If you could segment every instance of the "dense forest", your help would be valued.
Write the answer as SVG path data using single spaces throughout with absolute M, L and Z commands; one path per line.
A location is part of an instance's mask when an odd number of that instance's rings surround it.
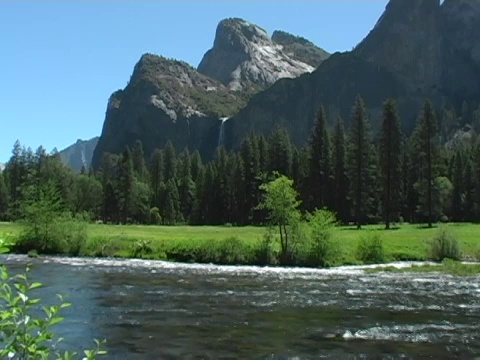
M 374 134 L 370 128 L 367 108 L 359 96 L 353 105 L 349 129 L 345 130 L 342 119 L 327 119 L 324 109 L 320 107 L 307 147 L 297 148 L 291 144 L 288 131 L 276 126 L 268 138 L 251 133 L 244 139 L 240 148 L 229 152 L 223 146 L 218 147 L 212 161 L 204 163 L 197 150 L 191 153 L 186 149 L 177 154 L 171 142 L 149 154 L 145 154 L 140 140 L 120 154 L 105 153 L 99 169 L 84 169 L 77 173 L 63 165 L 57 152 L 49 154 L 41 147 L 34 152 L 25 148 L 17 141 L 13 148 L 12 155 L 0 177 L 0 220 L 14 221 L 23 218 L 23 206 L 44 196 L 56 197 L 61 200 L 62 210 L 74 213 L 87 213 L 92 220 L 114 223 L 132 223 L 173 225 L 183 223 L 195 225 L 208 224 L 224 224 L 241 225 L 265 223 L 266 212 L 258 207 L 262 197 L 260 185 L 279 173 L 291 178 L 301 198 L 303 211 L 325 208 L 334 211 L 341 222 L 354 224 L 385 223 L 386 227 L 398 222 L 472 221 L 480 221 L 480 137 L 475 134 L 475 125 L 480 119 L 480 110 L 470 111 L 464 103 L 459 117 L 453 107 L 436 111 L 427 99 L 419 112 L 416 128 L 408 138 L 401 131 L 401 123 L 394 100 L 385 100 L 379 132 Z

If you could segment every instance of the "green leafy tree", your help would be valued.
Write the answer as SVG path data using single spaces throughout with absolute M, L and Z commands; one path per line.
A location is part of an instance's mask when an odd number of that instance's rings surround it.
M 91 214 L 94 218 L 100 215 L 103 195 L 101 182 L 94 177 L 84 174 L 79 174 L 74 179 L 71 202 L 73 207 L 72 209 L 74 213 L 81 213 L 86 212 Z
M 384 104 L 382 118 L 383 118 L 380 143 L 380 167 L 382 175 L 383 191 L 383 212 L 386 230 L 390 228 L 390 223 L 392 219 L 397 217 L 400 209 L 401 193 L 402 164 L 401 159 L 402 155 L 401 148 L 401 142 L 402 136 L 395 101 L 389 98 Z
M 264 193 L 263 201 L 257 206 L 268 211 L 268 218 L 270 225 L 278 227 L 279 231 L 281 251 L 281 262 L 285 264 L 292 263 L 294 259 L 294 255 L 298 244 L 301 240 L 295 232 L 300 224 L 300 214 L 299 207 L 301 202 L 298 198 L 298 194 L 293 186 L 293 181 L 285 176 L 275 172 L 276 179 L 261 185 L 260 188 Z
M 351 186 L 351 201 L 353 207 L 355 222 L 359 230 L 368 213 L 372 200 L 370 196 L 372 191 L 372 178 L 374 178 L 374 165 L 375 158 L 371 155 L 374 149 L 371 138 L 369 124 L 367 119 L 365 105 L 362 98 L 358 96 L 355 102 L 352 113 L 351 126 L 349 141 L 348 162 L 347 160 L 348 167 L 349 179 Z

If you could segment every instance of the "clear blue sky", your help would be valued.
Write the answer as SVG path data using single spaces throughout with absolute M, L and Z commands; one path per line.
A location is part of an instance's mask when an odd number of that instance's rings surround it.
M 150 52 L 186 61 L 196 67 L 205 52 L 212 46 L 216 27 L 221 18 L 240 17 L 264 28 L 271 34 L 276 28 L 302 36 L 331 52 L 349 50 L 365 37 L 385 8 L 387 0 L 315 1 L 208 1 L 192 1 L 147 1 L 143 2 L 125 1 L 64 1 L 0 1 L 0 162 L 8 161 L 15 139 L 35 149 L 41 144 L 50 152 L 55 146 L 60 150 L 74 143 L 78 138 L 85 139 L 100 135 L 108 97 L 115 90 L 125 87 L 135 64 L 143 53 Z

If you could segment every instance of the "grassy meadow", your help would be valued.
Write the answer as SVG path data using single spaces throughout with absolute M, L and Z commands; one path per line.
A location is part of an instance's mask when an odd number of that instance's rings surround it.
M 255 263 L 255 254 L 266 231 L 264 227 L 200 226 L 157 226 L 89 224 L 87 230 L 89 239 L 80 254 L 84 256 L 119 257 L 136 257 L 191 262 L 235 263 L 242 264 Z M 380 225 L 365 226 L 362 230 L 347 226 L 338 227 L 333 230 L 333 236 L 340 250 L 334 265 L 359 264 L 356 254 L 358 243 L 363 236 L 374 234 L 379 235 L 383 241 L 386 261 L 413 260 L 429 260 L 429 242 L 438 231 L 438 226 L 430 229 L 420 225 L 404 224 L 387 231 Z M 458 238 L 463 259 L 470 260 L 480 259 L 480 225 L 463 223 L 442 225 Z M 14 223 L 0 223 L 0 237 L 6 238 L 14 242 L 21 232 L 21 225 Z

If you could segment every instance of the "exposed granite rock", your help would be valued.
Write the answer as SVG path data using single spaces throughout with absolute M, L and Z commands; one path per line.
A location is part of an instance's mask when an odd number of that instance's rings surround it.
M 296 36 L 280 30 L 275 30 L 272 35 L 272 41 L 283 47 L 282 49 L 288 56 L 317 68 L 320 64 L 330 56 L 328 52 L 318 47 L 308 40 L 302 37 Z
M 265 30 L 244 20 L 236 18 L 222 20 L 218 25 L 213 48 L 206 53 L 198 67 L 199 72 L 217 80 L 233 90 L 258 90 L 269 86 L 281 78 L 294 78 L 300 75 L 314 70 L 314 66 L 300 60 L 298 56 L 289 56 L 284 47 L 271 39 Z
M 98 141 L 99 137 L 95 137 L 88 140 L 84 140 L 78 139 L 76 143 L 58 152 L 63 163 L 68 166 L 75 170 L 80 171 L 84 167 L 88 170 L 91 164 L 93 153 Z
M 137 139 L 142 140 L 147 155 L 156 147 L 163 147 L 170 139 L 178 150 L 185 148 L 198 149 L 206 156 L 212 155 L 217 142 L 220 123 L 219 118 L 236 113 L 246 102 L 245 94 L 234 93 L 220 83 L 199 73 L 186 63 L 149 54 L 144 54 L 135 67 L 129 83 L 125 89 L 113 93 L 108 102 L 103 130 L 93 157 L 93 166 L 97 168 L 104 152 L 120 153 L 126 145 L 132 146 Z

